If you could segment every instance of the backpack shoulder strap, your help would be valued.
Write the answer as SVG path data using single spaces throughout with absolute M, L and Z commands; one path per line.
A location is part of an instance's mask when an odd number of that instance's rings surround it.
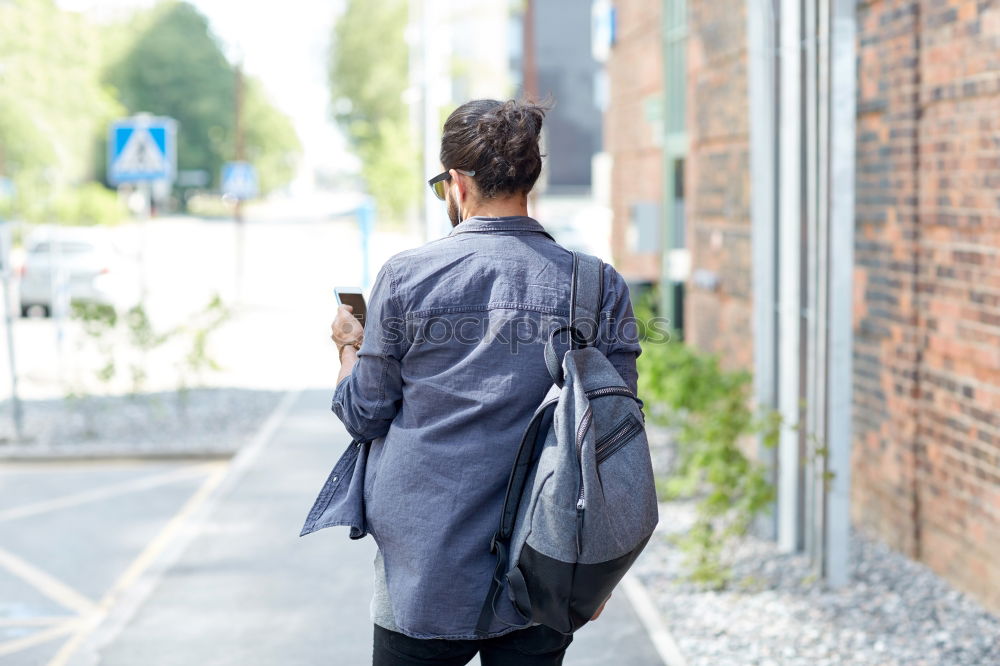
M 603 298 L 603 272 L 604 262 L 597 257 L 574 251 L 570 290 L 570 325 L 555 329 L 550 334 L 544 348 L 544 358 L 547 369 L 555 384 L 561 387 L 563 382 L 562 353 L 556 351 L 556 337 L 565 344 L 565 339 L 559 336 L 568 331 L 568 338 L 571 348 L 576 348 L 595 345 L 599 336 L 599 316 Z
M 571 304 L 570 319 L 572 324 L 583 336 L 588 346 L 597 342 L 600 310 L 603 302 L 603 272 L 604 262 L 596 256 L 573 251 L 574 258 L 573 267 L 573 279 L 571 287 Z

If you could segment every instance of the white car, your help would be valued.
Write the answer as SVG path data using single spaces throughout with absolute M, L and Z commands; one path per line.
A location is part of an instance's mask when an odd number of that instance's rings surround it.
M 113 241 L 107 229 L 90 227 L 48 227 L 35 230 L 26 241 L 24 259 L 18 271 L 20 279 L 20 308 L 23 317 L 38 311 L 49 317 L 53 311 L 53 303 L 63 302 L 67 308 L 70 302 L 90 302 L 110 305 L 121 311 L 138 303 L 140 297 L 138 267 L 133 257 L 128 256 Z

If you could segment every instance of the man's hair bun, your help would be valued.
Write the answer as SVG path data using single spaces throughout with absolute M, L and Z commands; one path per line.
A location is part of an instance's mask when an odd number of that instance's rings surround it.
M 542 157 L 539 147 L 539 139 L 547 106 L 524 101 L 473 100 L 457 108 L 445 121 L 440 157 L 445 169 L 476 170 L 475 182 L 482 197 L 489 198 L 505 194 L 527 193 L 534 185 L 541 171 Z

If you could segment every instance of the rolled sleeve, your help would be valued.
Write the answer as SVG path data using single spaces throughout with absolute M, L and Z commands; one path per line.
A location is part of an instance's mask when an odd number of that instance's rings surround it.
M 351 436 L 360 441 L 370 441 L 386 434 L 399 408 L 402 396 L 401 362 L 408 346 L 405 334 L 405 323 L 395 290 L 395 279 L 390 267 L 387 263 L 379 273 L 373 286 L 367 312 L 364 340 L 358 352 L 358 359 L 350 374 L 336 386 L 331 409 L 340 419 Z

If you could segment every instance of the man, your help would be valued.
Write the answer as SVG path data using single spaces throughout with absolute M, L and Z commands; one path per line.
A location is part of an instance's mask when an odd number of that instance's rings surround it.
M 445 122 L 440 155 L 444 171 L 428 182 L 445 203 L 454 230 L 446 237 L 393 257 L 384 265 L 373 286 L 365 331 L 342 305 L 331 328 L 342 362 L 332 408 L 357 441 L 371 442 L 364 470 L 364 520 L 378 547 L 374 600 L 374 664 L 466 664 L 479 652 L 483 666 L 560 664 L 571 638 L 539 624 L 526 628 L 505 593 L 498 601 L 488 636 L 477 636 L 474 630 L 496 561 L 488 544 L 497 524 L 511 466 L 526 423 L 552 383 L 542 357 L 547 332 L 566 324 L 570 303 L 571 252 L 559 246 L 527 212 L 527 198 L 543 166 L 538 144 L 545 108 L 517 101 L 475 100 L 456 109 Z M 632 391 L 636 390 L 638 343 L 614 335 L 620 324 L 632 318 L 628 289 L 614 268 L 605 268 L 599 345 Z

